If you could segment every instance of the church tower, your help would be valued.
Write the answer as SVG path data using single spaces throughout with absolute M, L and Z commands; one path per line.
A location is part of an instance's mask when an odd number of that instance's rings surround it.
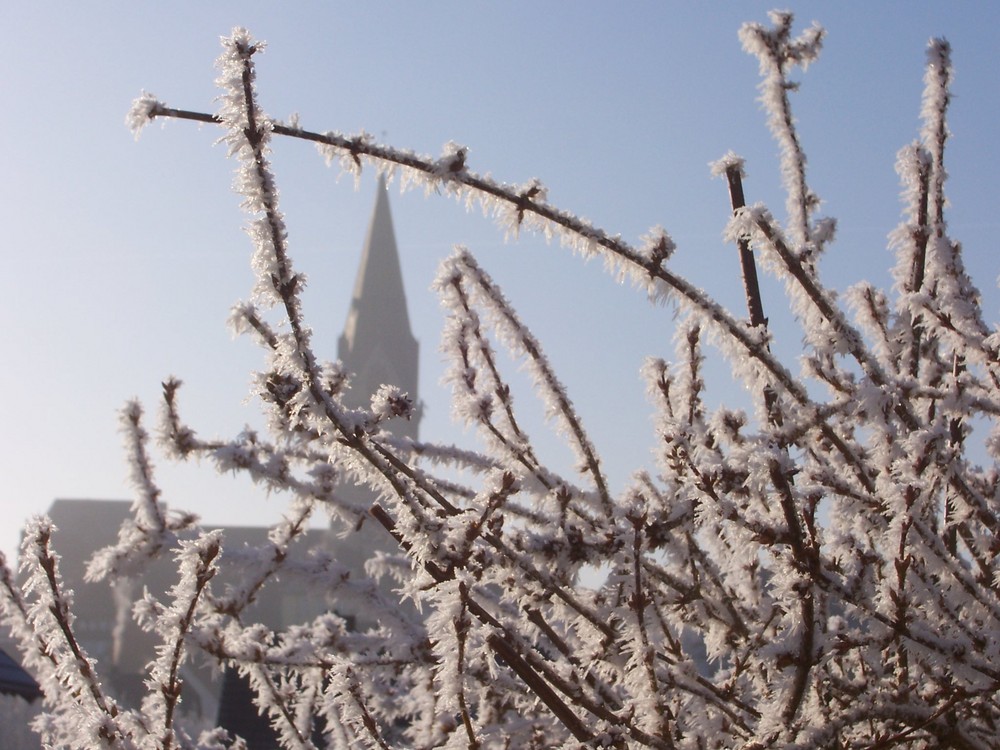
M 345 403 L 351 407 L 369 407 L 371 397 L 383 383 L 396 385 L 410 396 L 416 406 L 411 420 L 394 419 L 387 426 L 395 436 L 417 439 L 421 411 L 418 390 L 419 347 L 411 328 L 385 179 L 380 177 L 373 211 L 361 257 L 345 327 L 338 344 L 338 357 L 350 379 L 350 388 L 345 395 Z M 330 541 L 332 553 L 339 562 L 361 575 L 366 561 L 376 549 L 395 554 L 398 550 L 397 544 L 377 522 L 368 518 L 361 527 L 345 534 L 336 531 Z M 336 611 L 350 620 L 354 627 L 365 628 L 374 624 L 358 606 L 342 601 L 337 604 Z M 340 487 L 338 493 L 345 498 L 368 506 L 374 499 L 371 490 L 366 487 L 347 484 Z M 387 594 L 391 594 L 392 583 L 384 579 L 381 584 Z
M 351 387 L 345 398 L 349 406 L 368 406 L 371 397 L 383 383 L 399 386 L 418 405 L 418 381 L 419 347 L 411 329 L 398 252 L 388 200 L 388 193 L 384 177 L 380 177 L 374 207 L 361 258 L 345 327 L 338 344 L 338 357 L 351 377 Z M 393 433 L 401 437 L 417 438 L 420 411 L 418 407 L 414 416 L 410 421 L 400 420 L 391 425 Z

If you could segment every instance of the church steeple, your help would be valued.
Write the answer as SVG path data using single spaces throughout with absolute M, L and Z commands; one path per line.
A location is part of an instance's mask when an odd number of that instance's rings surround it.
M 419 346 L 411 330 L 398 252 L 388 200 L 388 193 L 384 177 L 380 177 L 374 207 L 361 258 L 345 327 L 338 344 L 338 356 L 347 371 L 353 375 L 347 402 L 352 405 L 367 405 L 372 394 L 383 384 L 396 385 L 405 391 L 417 402 Z M 393 433 L 416 438 L 419 418 L 419 414 L 409 421 L 393 425 Z
M 351 378 L 351 388 L 345 395 L 347 406 L 366 406 L 381 384 L 393 384 L 407 392 L 418 406 L 411 420 L 394 419 L 386 426 L 398 437 L 417 438 L 420 413 L 418 394 L 418 344 L 411 329 L 399 258 L 384 178 L 380 178 L 373 211 L 361 257 L 346 323 L 338 344 L 338 356 Z M 398 545 L 378 524 L 370 520 L 345 536 L 339 535 L 330 539 L 332 552 L 339 562 L 358 575 L 363 575 L 365 563 L 377 549 L 390 553 L 398 552 Z M 375 625 L 363 602 L 337 601 L 336 611 L 356 628 L 363 629 Z M 342 498 L 363 507 L 375 500 L 372 491 L 364 486 L 346 482 L 337 489 Z M 386 594 L 392 596 L 393 582 L 386 576 L 379 584 Z

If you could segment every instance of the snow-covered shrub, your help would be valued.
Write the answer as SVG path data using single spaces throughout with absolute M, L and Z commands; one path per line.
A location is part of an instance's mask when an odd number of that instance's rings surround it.
M 318 725 L 329 747 L 652 747 L 656 748 L 995 747 L 1000 719 L 1000 598 L 997 593 L 1000 432 L 985 441 L 991 466 L 980 468 L 966 454 L 971 421 L 995 426 L 1000 409 L 1000 337 L 985 323 L 957 244 L 946 232 L 943 154 L 951 70 L 947 43 L 929 46 L 921 137 L 898 154 L 906 211 L 893 243 L 897 259 L 892 291 L 861 285 L 849 292 L 850 314 L 818 275 L 816 260 L 833 235 L 833 221 L 818 217 L 789 103 L 791 70 L 816 60 L 823 34 L 817 26 L 793 38 L 790 14 L 776 13 L 770 27 L 750 23 L 740 32 L 744 47 L 759 59 L 768 122 L 780 147 L 789 219 L 780 224 L 763 205 L 743 206 L 740 159 L 731 153 L 714 166 L 729 182 L 735 210 L 728 233 L 741 250 L 750 316 L 744 321 L 670 270 L 674 242 L 659 228 L 635 246 L 549 204 L 542 185 L 509 186 L 470 171 L 464 149 L 450 143 L 438 160 L 376 143 L 371 137 L 312 132 L 276 123 L 259 108 L 253 62 L 262 46 L 241 29 L 225 40 L 221 67 L 222 107 L 216 116 L 171 109 L 146 94 L 131 113 L 136 130 L 157 116 L 218 122 L 237 166 L 237 188 L 249 217 L 257 285 L 233 316 L 237 329 L 257 337 L 267 360 L 257 385 L 269 418 L 269 436 L 243 435 L 228 443 L 204 443 L 177 416 L 177 383 L 166 384 L 164 430 L 174 456 L 213 458 L 222 470 L 244 472 L 293 498 L 288 517 L 239 586 L 221 590 L 213 583 L 219 537 L 164 515 L 150 472 L 138 407 L 125 411 L 139 500 L 119 545 L 94 559 L 93 577 L 134 573 L 149 556 L 174 555 L 181 577 L 165 599 L 143 598 L 135 617 L 163 641 L 151 658 L 142 708 L 128 711 L 109 699 L 73 637 L 70 595 L 61 588 L 47 522 L 38 520 L 25 536 L 23 590 L 5 578 L 4 609 L 45 689 L 49 714 L 38 726 L 52 744 L 76 747 L 224 747 L 229 741 L 218 731 L 193 740 L 177 729 L 178 667 L 195 651 L 241 670 L 287 748 L 313 748 Z M 347 409 L 341 396 L 342 372 L 314 355 L 267 151 L 275 135 L 313 140 L 327 160 L 352 173 L 369 166 L 389 177 L 485 207 L 504 229 L 537 231 L 587 255 L 598 254 L 654 301 L 668 301 L 681 311 L 676 361 L 650 360 L 644 372 L 658 429 L 658 474 L 639 473 L 619 495 L 610 491 L 596 450 L 540 346 L 472 253 L 460 248 L 443 265 L 436 285 L 450 312 L 443 340 L 457 413 L 480 430 L 487 449 L 477 452 L 396 439 L 382 429 L 412 406 L 396 388 L 373 393 L 373 410 Z M 358 633 L 330 614 L 279 633 L 244 624 L 240 614 L 285 561 L 288 548 L 318 506 L 349 528 L 367 515 L 396 540 L 404 566 L 384 557 L 371 567 L 396 572 L 401 593 L 422 602 L 424 617 L 401 608 L 369 582 L 336 575 L 333 561 L 317 557 L 311 575 L 323 596 L 363 596 L 379 627 Z M 493 343 L 502 340 L 524 363 L 579 460 L 578 476 L 563 476 L 541 462 L 518 422 Z M 756 281 L 755 258 L 782 282 L 805 339 L 798 372 L 775 356 Z M 752 413 L 706 405 L 701 372 L 705 339 L 715 344 L 756 400 Z M 372 489 L 369 508 L 343 503 L 334 488 L 345 478 Z M 604 566 L 610 574 L 597 591 L 578 584 L 583 566 Z

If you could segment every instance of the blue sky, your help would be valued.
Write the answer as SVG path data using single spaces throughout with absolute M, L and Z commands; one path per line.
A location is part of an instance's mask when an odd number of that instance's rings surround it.
M 0 351 L 0 474 L 3 478 L 0 550 L 12 554 L 20 525 L 59 497 L 130 498 L 116 414 L 127 398 L 140 397 L 154 420 L 161 381 L 172 374 L 185 380 L 181 402 L 191 424 L 204 436 L 226 436 L 259 421 L 255 405 L 245 403 L 250 370 L 262 361 L 248 341 L 233 340 L 224 324 L 231 305 L 250 294 L 249 248 L 228 162 L 212 128 L 177 122 L 152 126 L 136 144 L 122 123 L 131 101 L 144 88 L 173 106 L 212 111 L 218 38 L 241 24 L 270 45 L 258 64 L 261 102 L 277 118 L 297 111 L 307 129 L 367 130 L 398 145 L 436 156 L 449 139 L 468 145 L 470 168 L 516 184 L 537 176 L 548 186 L 550 201 L 632 241 L 661 223 L 678 243 L 677 268 L 742 311 L 735 253 L 720 240 L 729 209 L 725 185 L 709 176 L 707 164 L 731 148 L 748 159 L 747 198 L 765 201 L 783 216 L 775 153 L 756 99 L 757 62 L 742 52 L 735 33 L 744 20 L 765 21 L 769 3 L 458 3 L 4 3 L 0 19 L 8 32 L 0 53 L 0 218 L 2 250 Z M 995 134 L 1000 108 L 995 50 L 1000 42 L 1000 7 L 985 3 L 795 3 L 798 28 L 816 19 L 829 30 L 824 52 L 794 99 L 813 184 L 841 228 L 824 266 L 837 289 L 865 277 L 884 284 L 891 261 L 884 238 L 900 219 L 894 154 L 917 134 L 925 46 L 930 35 L 945 35 L 953 45 L 956 73 L 948 153 L 951 228 L 984 295 L 988 320 L 997 319 L 996 199 L 1000 157 Z M 472 438 L 451 422 L 437 347 L 442 314 L 428 286 L 453 243 L 467 244 L 500 283 L 549 352 L 605 458 L 613 485 L 621 487 L 632 469 L 646 465 L 653 437 L 638 370 L 645 355 L 671 356 L 673 315 L 565 251 L 536 239 L 507 244 L 489 222 L 446 200 L 393 190 L 391 199 L 415 332 L 422 344 L 423 437 L 462 442 Z M 278 142 L 273 154 L 297 265 L 311 278 L 305 301 L 322 354 L 334 356 L 376 185 L 370 172 L 357 190 L 302 142 Z M 267 522 L 282 511 L 281 497 L 264 498 L 243 483 L 196 466 L 175 467 L 156 458 L 165 499 L 171 506 L 195 510 L 210 524 Z M 719 397 L 740 396 L 720 365 L 711 376 Z M 777 326 L 785 310 L 773 288 L 764 305 Z M 788 327 L 782 345 L 793 354 L 800 335 Z

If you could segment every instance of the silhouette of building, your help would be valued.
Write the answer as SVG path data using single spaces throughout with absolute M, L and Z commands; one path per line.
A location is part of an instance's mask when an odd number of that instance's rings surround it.
M 417 438 L 422 410 L 418 398 L 419 345 L 412 332 L 385 180 L 380 177 L 374 207 L 363 247 L 344 330 L 338 341 L 338 358 L 352 379 L 344 400 L 349 407 L 368 407 L 372 395 L 384 384 L 396 385 L 411 396 L 415 405 L 415 414 L 410 420 L 395 420 L 387 427 L 398 437 Z M 374 551 L 397 552 L 396 544 L 382 527 L 372 519 L 367 519 L 360 527 L 345 534 L 335 532 L 329 543 L 337 561 L 360 574 Z M 370 505 L 374 498 L 368 488 L 344 483 L 337 491 L 347 502 Z M 364 613 L 347 602 L 337 605 L 336 612 L 361 629 L 374 624 Z M 383 588 L 388 593 L 390 581 L 382 581 Z
M 157 639 L 137 627 L 130 617 L 131 604 L 144 588 L 163 601 L 166 593 L 177 581 L 178 573 L 171 555 L 164 555 L 152 561 L 136 582 L 88 582 L 84 577 L 88 561 L 96 550 L 116 543 L 119 525 L 130 515 L 130 501 L 57 499 L 47 512 L 58 530 L 54 543 L 60 555 L 60 567 L 65 585 L 74 591 L 74 632 L 88 654 L 97 660 L 99 670 L 121 702 L 131 706 L 131 700 L 143 695 L 147 664 L 152 659 Z M 327 605 L 304 581 L 279 576 L 257 592 L 255 601 L 246 612 L 247 622 L 259 622 L 276 631 L 326 612 Z M 215 717 L 219 702 L 219 673 L 199 660 L 184 665 L 184 710 L 197 715 Z M 213 586 L 220 587 L 235 579 L 234 560 L 241 551 L 268 545 L 268 527 L 225 526 L 224 531 L 224 549 Z M 325 545 L 329 535 L 325 529 L 310 529 L 289 552 L 289 564 L 304 559 L 310 549 Z
M 177 572 L 170 557 L 153 562 L 135 591 L 125 584 L 109 585 L 84 582 L 83 575 L 92 552 L 116 542 L 118 528 L 131 511 L 129 501 L 58 499 L 48 512 L 56 526 L 64 531 L 57 538 L 65 583 L 76 592 L 75 605 L 77 636 L 122 698 L 143 695 L 142 682 L 155 642 L 124 616 L 128 603 L 144 587 L 161 596 L 176 582 Z M 380 179 L 346 322 L 338 347 L 338 356 L 352 380 L 345 398 L 349 407 L 365 405 L 382 384 L 395 384 L 417 402 L 419 345 L 412 333 L 385 181 Z M 266 727 L 262 729 L 243 683 L 230 671 L 223 677 L 195 664 L 185 667 L 183 703 L 187 711 L 224 722 L 226 728 L 242 735 L 245 730 L 250 748 L 270 746 Z M 262 588 L 248 616 L 278 631 L 324 612 L 330 604 L 303 583 L 278 578 Z M 375 548 L 395 552 L 393 540 L 372 520 L 359 530 L 345 535 L 322 529 L 311 529 L 290 554 L 291 561 L 322 545 L 342 564 L 359 573 Z M 224 545 L 220 574 L 213 584 L 226 582 L 226 555 L 267 544 L 267 527 L 223 527 Z M 358 628 L 373 624 L 364 612 L 337 603 L 333 609 Z M 393 430 L 399 436 L 417 438 L 420 415 L 419 404 L 413 420 L 400 420 Z M 345 485 L 338 490 L 346 499 L 370 503 L 373 499 L 367 488 Z
M 380 178 L 373 211 L 362 252 L 345 326 L 338 343 L 338 357 L 350 378 L 350 388 L 344 396 L 348 407 L 367 407 L 372 396 L 382 384 L 394 384 L 409 394 L 417 406 L 414 418 L 393 424 L 393 432 L 398 436 L 417 439 L 420 414 L 418 394 L 419 345 L 412 332 L 385 180 Z M 263 750 L 278 746 L 274 733 L 267 721 L 257 714 L 249 684 L 229 667 L 224 676 L 217 721 L 218 725 L 244 738 L 249 750 Z M 376 549 L 393 553 L 395 544 L 384 529 L 370 521 L 344 535 L 333 528 L 326 544 L 338 562 L 346 566 L 356 575 L 362 575 L 365 562 Z M 333 609 L 353 627 L 365 628 L 376 623 L 358 605 L 338 600 Z M 373 501 L 369 489 L 345 483 L 337 491 L 347 501 L 362 503 Z M 323 746 L 319 735 L 313 737 L 314 745 Z M 287 623 L 302 622 L 300 617 Z

